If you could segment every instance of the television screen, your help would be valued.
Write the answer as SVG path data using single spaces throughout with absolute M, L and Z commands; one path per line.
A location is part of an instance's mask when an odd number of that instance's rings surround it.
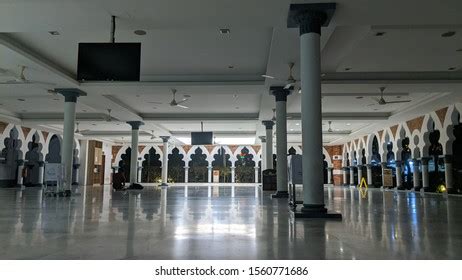
M 139 81 L 140 75 L 141 43 L 79 43 L 78 55 L 77 78 L 80 81 Z
M 209 145 L 213 144 L 213 132 L 191 132 L 191 144 L 194 145 Z

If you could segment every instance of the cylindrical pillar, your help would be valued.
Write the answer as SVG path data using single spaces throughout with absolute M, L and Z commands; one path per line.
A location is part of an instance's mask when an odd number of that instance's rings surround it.
M 168 186 L 168 149 L 169 151 L 168 142 L 171 136 L 162 136 L 160 137 L 163 141 L 163 153 L 162 172 L 162 182 L 161 186 Z
M 276 141 L 277 163 L 276 169 L 277 181 L 277 192 L 271 196 L 274 198 L 286 198 L 289 196 L 288 189 L 288 175 L 287 168 L 288 164 L 287 159 L 287 114 L 286 110 L 287 104 L 287 96 L 290 95 L 291 91 L 282 87 L 271 87 L 270 89 L 271 93 L 275 96 L 276 104 Z
M 358 181 L 357 185 L 359 186 L 361 183 L 362 177 L 363 179 L 362 170 L 362 165 L 357 165 L 358 173 Z
M 265 156 L 266 164 L 266 169 L 273 169 L 273 130 L 274 122 L 271 120 L 264 120 L 266 121 L 262 121 L 262 123 L 265 127 L 266 133 L 266 146 L 265 144 L 266 150 Z
M 255 171 L 255 183 L 259 183 L 258 174 L 259 176 L 259 168 L 257 163 L 257 166 L 254 167 Z
M 430 158 L 428 157 L 423 157 L 421 158 L 422 170 L 422 187 L 424 191 L 429 191 L 430 189 L 429 181 L 428 164 Z
M 353 166 L 348 167 L 350 168 L 350 186 L 351 186 L 355 185 L 354 174 L 355 174 L 354 169 L 355 167 Z
M 231 167 L 231 183 L 235 183 L 235 167 L 233 162 L 233 165 Z
M 452 155 L 446 155 L 444 156 L 445 174 L 445 183 L 446 189 L 448 193 L 455 193 L 457 192 L 453 186 L 453 174 L 452 159 Z
M 132 127 L 131 140 L 131 149 L 130 170 L 130 185 L 137 183 L 137 177 L 138 171 L 137 173 L 138 154 L 139 132 L 139 127 L 144 124 L 143 122 L 139 121 L 128 121 L 130 122 L 126 122 Z
M 40 187 L 42 187 L 44 182 L 44 161 L 39 161 L 38 163 L 39 167 L 38 172 L 39 172 L 38 177 L 38 183 Z
M 267 169 L 267 149 L 266 136 L 259 136 L 261 143 L 261 169 L 262 171 Z
M 420 172 L 419 167 L 420 161 L 417 159 L 413 159 L 413 183 L 414 191 L 418 191 L 421 189 L 420 180 Z
M 367 164 L 366 166 L 367 172 L 367 184 L 370 186 L 372 186 L 373 182 L 372 177 L 372 166 L 371 164 Z
M 400 190 L 404 189 L 402 185 L 402 163 L 401 161 L 397 161 L 395 162 L 396 166 L 396 186 L 398 190 Z
M 387 167 L 387 162 L 381 162 L 381 166 L 382 182 L 382 187 L 384 187 L 385 183 L 385 178 L 384 171 Z
M 327 184 L 332 184 L 332 173 L 333 169 L 332 167 L 328 167 L 327 170 Z
M 138 162 L 137 169 L 137 182 L 141 182 L 142 178 L 142 167 L 140 162 Z
M 78 96 L 85 96 L 86 93 L 78 89 L 74 89 L 55 89 L 55 91 L 61 94 L 65 97 L 64 110 L 64 118 L 63 137 L 61 153 L 62 153 L 62 157 L 61 162 L 64 166 L 64 191 L 66 195 L 71 195 L 72 175 L 73 168 L 74 148 L 74 135 L 76 115 L 76 104 Z
M 212 183 L 212 173 L 213 167 L 214 166 L 210 165 L 208 167 L 208 183 Z
M 17 187 L 23 188 L 21 187 L 25 186 L 23 184 L 24 177 L 23 179 L 23 174 L 25 165 L 25 161 L 21 159 L 17 160 L 17 167 L 18 165 L 17 174 Z
M 185 166 L 184 169 L 185 169 L 185 173 L 184 177 L 185 179 L 185 183 L 188 183 L 188 178 L 189 170 L 189 166 Z
M 346 185 L 344 186 L 348 185 L 348 173 L 349 171 L 347 167 L 343 167 L 342 169 L 343 177 L 343 185 Z

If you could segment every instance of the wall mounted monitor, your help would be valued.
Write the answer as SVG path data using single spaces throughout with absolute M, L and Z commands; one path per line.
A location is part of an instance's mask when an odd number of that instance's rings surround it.
M 140 81 L 140 75 L 141 43 L 79 43 L 78 52 L 77 80 L 82 81 Z
M 212 145 L 213 143 L 213 132 L 191 132 L 191 144 L 194 145 Z

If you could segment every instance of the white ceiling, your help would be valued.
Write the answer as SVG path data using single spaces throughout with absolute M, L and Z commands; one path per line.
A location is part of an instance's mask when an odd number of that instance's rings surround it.
M 272 118 L 275 104 L 269 93 L 269 86 L 283 83 L 276 80 L 265 79 L 260 76 L 266 73 L 285 81 L 288 75 L 287 63 L 295 61 L 294 76 L 299 80 L 299 42 L 297 29 L 286 29 L 287 12 L 291 2 L 319 2 L 314 1 L 262 0 L 242 0 L 226 1 L 204 0 L 200 3 L 184 0 L 153 1 L 143 0 L 126 1 L 120 0 L 35 0 L 0 0 L 0 68 L 9 69 L 18 73 L 20 64 L 27 66 L 25 76 L 31 80 L 52 83 L 56 85 L 0 85 L 0 118 L 58 130 L 62 129 L 63 98 L 47 93 L 47 89 L 55 87 L 77 87 L 87 92 L 89 96 L 80 98 L 77 108 L 80 130 L 90 131 L 91 137 L 112 141 L 129 141 L 128 126 L 124 121 L 143 120 L 146 124 L 142 129 L 157 136 L 168 135 L 181 138 L 190 131 L 200 131 L 200 122 L 204 121 L 204 129 L 214 131 L 218 136 L 239 135 L 256 137 L 265 134 L 261 121 Z M 324 143 L 341 143 L 354 135 L 372 130 L 391 122 L 397 122 L 447 103 L 461 100 L 462 82 L 462 48 L 462 1 L 446 0 L 444 4 L 429 0 L 376 0 L 339 0 L 337 10 L 329 27 L 323 28 L 321 40 L 322 51 L 323 93 L 324 132 L 328 130 L 327 121 L 331 120 L 333 133 L 324 135 Z M 75 81 L 78 42 L 108 42 L 110 33 L 110 15 L 117 15 L 116 41 L 142 42 L 141 83 L 79 83 Z M 300 94 L 294 92 L 288 99 L 288 142 L 300 143 Z M 373 104 L 381 86 L 387 86 L 385 100 L 412 100 L 408 103 L 381 106 Z M 190 109 L 170 107 L 172 87 L 178 90 L 177 99 L 190 95 L 186 104 Z M 113 123 L 106 122 L 107 109 L 112 109 Z M 132 32 L 138 29 L 144 29 L 148 34 L 140 37 Z M 230 28 L 231 34 L 223 35 L 218 32 L 219 28 Z M 443 32 L 456 31 L 453 37 L 442 37 Z M 141 135 L 141 141 L 152 142 L 150 135 Z M 449 83 L 445 80 L 449 74 L 456 80 Z M 59 31 L 60 35 L 52 36 L 48 31 Z M 376 36 L 376 32 L 385 32 L 384 36 Z M 12 77 L 0 77 L 0 81 L 8 80 Z

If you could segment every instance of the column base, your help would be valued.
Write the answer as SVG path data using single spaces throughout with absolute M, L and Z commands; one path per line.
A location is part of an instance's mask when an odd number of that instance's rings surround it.
M 330 219 L 342 220 L 342 215 L 339 213 L 328 213 L 327 210 L 324 205 L 303 205 L 303 206 L 300 211 L 294 211 L 294 214 L 295 218 L 311 218 Z
M 289 195 L 288 191 L 277 191 L 276 193 L 272 194 L 272 196 L 270 197 L 275 198 L 288 198 L 289 196 Z
M 419 186 L 414 186 L 411 190 L 417 192 L 421 192 L 419 191 L 423 188 Z
M 167 188 L 168 186 L 168 184 L 167 183 L 163 183 L 158 186 L 162 188 Z

